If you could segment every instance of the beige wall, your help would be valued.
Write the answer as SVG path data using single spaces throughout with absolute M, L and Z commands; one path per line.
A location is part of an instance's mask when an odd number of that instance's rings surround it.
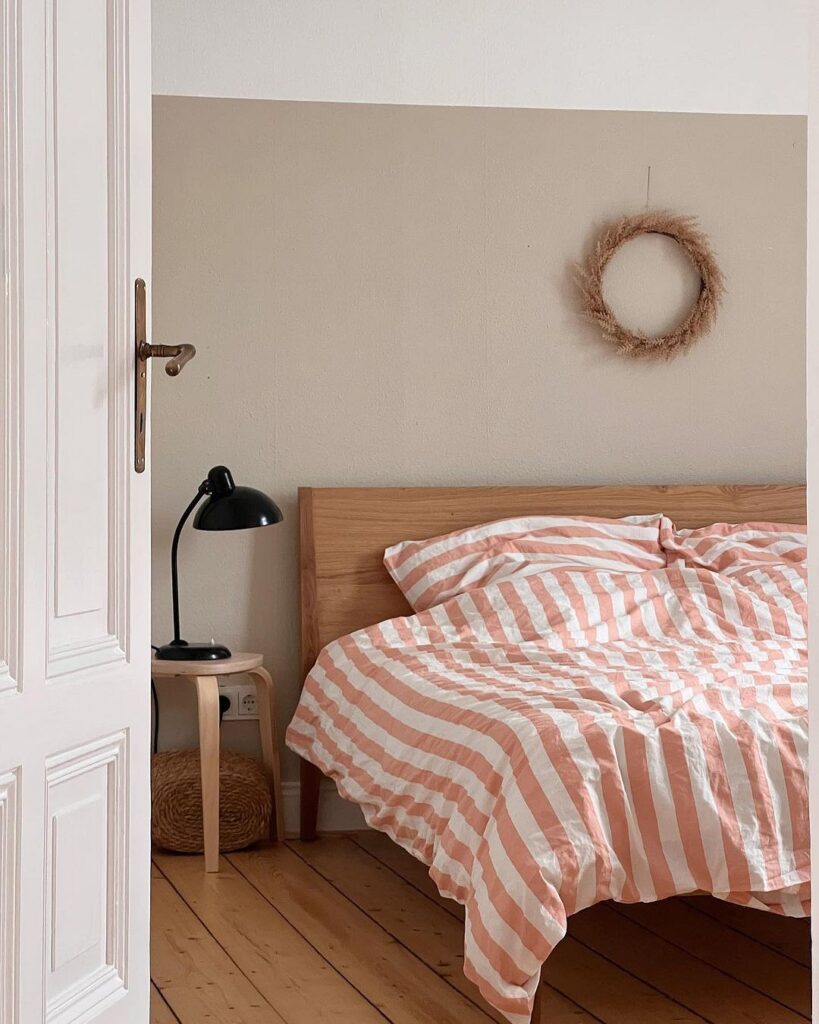
M 297 695 L 296 487 L 300 484 L 376 484 L 775 481 L 804 480 L 805 123 L 804 118 L 351 105 L 162 97 L 155 100 L 154 341 L 193 340 L 199 355 L 175 382 L 155 373 L 153 393 L 154 643 L 169 637 L 168 546 L 175 520 L 211 463 L 228 463 L 239 481 L 270 490 L 287 517 L 283 526 L 241 534 L 186 534 L 181 545 L 183 632 L 190 640 L 217 637 L 237 649 L 261 649 L 281 682 L 283 723 Z M 698 215 L 718 253 L 729 290 L 715 331 L 686 356 L 668 364 L 620 361 L 579 316 L 569 264 L 585 252 L 605 219 L 645 207 L 647 166 L 651 165 L 651 205 Z M 656 325 L 688 297 L 693 282 L 663 240 L 648 240 L 613 267 L 609 295 L 625 316 Z M 163 691 L 163 745 L 196 741 L 192 706 Z M 228 742 L 249 743 L 253 730 L 245 724 L 225 728 Z

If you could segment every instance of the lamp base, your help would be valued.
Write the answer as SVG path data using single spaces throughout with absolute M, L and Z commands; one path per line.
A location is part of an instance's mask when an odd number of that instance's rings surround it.
M 231 657 L 231 651 L 223 645 L 212 644 L 192 644 L 185 641 L 175 641 L 158 648 L 154 653 L 154 657 L 161 660 L 184 661 L 211 661 L 227 659 Z

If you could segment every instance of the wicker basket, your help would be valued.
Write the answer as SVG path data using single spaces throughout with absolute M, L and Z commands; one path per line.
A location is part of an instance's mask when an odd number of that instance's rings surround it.
M 152 758 L 152 837 L 154 845 L 163 849 L 184 853 L 200 853 L 204 850 L 200 761 L 198 749 L 159 752 Z M 219 835 L 221 852 L 228 852 L 244 848 L 268 836 L 272 811 L 272 800 L 267 781 L 259 763 L 251 758 L 228 751 L 220 751 L 220 816 Z

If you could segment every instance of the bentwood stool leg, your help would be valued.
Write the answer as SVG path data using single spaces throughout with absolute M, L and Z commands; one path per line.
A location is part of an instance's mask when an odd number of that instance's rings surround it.
M 284 840 L 284 828 L 279 751 L 276 734 L 275 697 L 272 678 L 265 668 L 260 666 L 249 672 L 255 683 L 256 689 L 263 763 L 273 793 L 274 805 L 275 838 L 279 841 Z
M 219 868 L 219 729 L 220 722 L 218 676 L 196 676 L 195 681 L 197 691 L 204 836 L 205 862 L 205 872 L 217 872 Z

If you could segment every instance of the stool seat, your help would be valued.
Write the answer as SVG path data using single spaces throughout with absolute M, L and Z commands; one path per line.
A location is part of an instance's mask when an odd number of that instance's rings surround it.
M 263 664 L 263 655 L 254 653 L 236 653 L 225 659 L 201 661 L 175 661 L 152 658 L 151 667 L 152 675 L 156 678 L 161 677 L 227 675 L 247 672 Z

